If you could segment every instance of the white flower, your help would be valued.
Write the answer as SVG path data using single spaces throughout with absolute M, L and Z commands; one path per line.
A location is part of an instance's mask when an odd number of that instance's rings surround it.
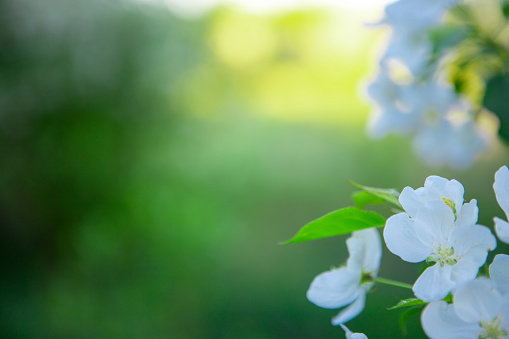
M 424 70 L 429 64 L 433 48 L 432 44 L 425 32 L 419 32 L 415 33 L 411 31 L 406 31 L 400 32 L 394 31 L 390 38 L 389 42 L 380 61 L 380 67 L 387 67 L 389 60 L 397 60 L 404 64 L 413 76 L 420 77 Z
M 424 187 L 419 188 L 415 190 L 410 187 L 405 187 L 399 196 L 399 201 L 407 214 L 413 218 L 416 216 L 417 211 L 427 203 L 434 200 L 443 201 L 454 213 L 455 219 L 461 223 L 474 224 L 478 221 L 478 211 L 476 199 L 472 199 L 470 203 L 464 204 L 464 188 L 462 184 L 456 180 L 450 180 L 437 176 L 429 176 L 425 181 Z
M 455 124 L 449 119 L 440 118 L 438 121 L 423 126 L 414 139 L 414 148 L 421 158 L 429 165 L 434 167 L 438 167 L 446 165 L 456 169 L 463 170 L 471 166 L 472 164 L 485 149 L 487 145 L 486 138 L 483 133 L 477 126 L 473 120 L 463 122 Z
M 390 133 L 394 133 L 407 134 L 415 131 L 418 126 L 418 122 L 419 117 L 415 115 L 409 114 L 397 106 L 400 99 L 403 86 L 395 83 L 390 77 L 387 70 L 382 68 L 376 77 L 367 86 L 366 91 L 369 98 L 374 102 L 377 107 L 371 115 L 368 125 L 368 129 L 372 137 L 378 139 L 384 137 Z
M 418 209 L 412 218 L 406 213 L 399 213 L 388 219 L 384 230 L 384 239 L 389 250 L 400 257 L 405 261 L 416 263 L 421 261 L 436 262 L 436 264 L 426 269 L 414 284 L 413 291 L 418 298 L 428 302 L 442 299 L 459 285 L 476 277 L 479 267 L 484 264 L 488 251 L 496 248 L 496 240 L 487 227 L 463 222 L 456 222 L 454 210 L 446 200 L 429 200 L 424 206 Z
M 361 333 L 352 333 L 345 325 L 341 324 L 340 325 L 345 332 L 346 338 L 347 339 L 368 339 L 368 338 L 365 334 Z
M 494 282 L 484 278 L 480 278 L 469 282 L 459 287 L 454 295 L 454 304 L 448 304 L 443 301 L 433 302 L 426 307 L 423 312 L 421 318 L 421 323 L 426 334 L 433 339 L 498 339 L 509 338 L 509 295 L 502 295 L 495 287 Z
M 380 237 L 376 229 L 370 228 L 365 230 L 354 232 L 351 237 L 347 240 L 347 245 L 350 256 L 345 267 L 343 267 L 324 272 L 314 278 L 307 293 L 308 300 L 320 307 L 331 309 L 340 308 L 349 305 L 331 320 L 333 325 L 339 325 L 347 322 L 357 316 L 364 309 L 365 303 L 366 291 L 370 289 L 373 283 L 368 277 L 375 277 L 378 273 L 382 253 Z
M 495 256 L 495 257 L 492 263 L 489 268 L 490 278 L 496 283 L 498 291 L 502 294 L 505 295 L 509 294 L 509 255 L 503 254 L 499 254 Z
M 503 166 L 496 172 L 495 177 L 495 181 L 493 187 L 495 192 L 496 198 L 500 206 L 506 215 L 506 220 L 509 216 L 509 170 L 507 166 Z M 497 217 L 494 218 L 495 224 L 495 230 L 500 240 L 506 243 L 509 243 L 509 223 Z

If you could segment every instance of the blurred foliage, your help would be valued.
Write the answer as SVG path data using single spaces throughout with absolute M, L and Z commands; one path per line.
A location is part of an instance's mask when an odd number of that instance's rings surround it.
M 0 2 L 0 233 L 1 276 L 0 281 L 0 338 L 292 338 L 337 337 L 339 329 L 328 325 L 334 311 L 320 309 L 305 300 L 305 292 L 314 275 L 346 260 L 344 237 L 283 247 L 276 244 L 294 234 L 305 223 L 329 211 L 349 205 L 352 188 L 343 177 L 378 187 L 421 186 L 430 171 L 421 167 L 406 144 L 396 137 L 377 143 L 366 140 L 362 127 L 369 108 L 357 98 L 358 81 L 374 67 L 373 54 L 380 45 L 376 34 L 363 30 L 352 13 L 335 14 L 323 11 L 300 12 L 263 16 L 222 8 L 199 20 L 185 21 L 156 6 L 127 1 L 73 0 L 4 0 Z M 466 187 L 467 197 L 478 197 L 482 221 L 491 226 L 493 214 L 501 216 L 491 189 L 494 171 L 508 160 L 499 145 L 474 169 L 460 174 L 445 170 L 433 173 L 460 180 Z M 362 316 L 352 322 L 351 328 L 378 338 L 400 338 L 396 324 L 400 315 L 395 312 L 379 312 L 409 294 L 379 285 Z M 417 276 L 417 267 L 397 262 L 386 252 L 381 274 L 408 281 Z M 417 318 L 409 320 L 408 331 L 414 338 L 422 337 Z

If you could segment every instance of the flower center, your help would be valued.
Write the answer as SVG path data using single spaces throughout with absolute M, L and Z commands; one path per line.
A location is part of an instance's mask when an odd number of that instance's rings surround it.
M 368 272 L 363 269 L 362 272 L 361 276 L 361 280 L 360 285 L 372 286 L 374 283 L 373 278 L 374 272 Z
M 479 337 L 481 339 L 501 339 L 506 338 L 509 334 L 507 331 L 500 329 L 501 324 L 502 326 L 504 316 L 500 314 L 494 319 L 489 322 L 483 322 L 482 320 L 480 324 L 483 330 Z
M 448 247 L 442 248 L 442 245 L 439 245 L 437 249 L 432 249 L 432 253 L 426 260 L 427 263 L 433 262 L 437 262 L 440 263 L 441 267 L 443 267 L 447 264 L 452 266 L 456 264 L 457 262 L 455 255 L 454 257 L 455 252 L 453 247 Z
M 456 212 L 456 206 L 454 202 L 450 199 L 444 197 L 440 198 L 452 209 L 455 217 L 455 222 L 457 219 Z

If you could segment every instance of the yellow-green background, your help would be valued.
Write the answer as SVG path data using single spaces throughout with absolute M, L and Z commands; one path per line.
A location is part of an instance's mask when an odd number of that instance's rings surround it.
M 428 175 L 436 174 L 462 181 L 466 199 L 478 198 L 480 222 L 492 227 L 492 216 L 504 216 L 497 204 L 491 187 L 495 170 L 508 162 L 507 149 L 498 142 L 467 172 L 427 168 L 413 153 L 409 139 L 393 136 L 377 142 L 369 139 L 364 130 L 370 107 L 360 95 L 362 83 L 373 74 L 386 32 L 362 26 L 366 13 L 324 10 L 297 11 L 275 14 L 255 14 L 232 8 L 219 8 L 199 18 L 184 20 L 159 7 L 124 1 L 2 0 L 0 4 L 0 337 L 16 338 L 341 338 L 341 330 L 330 325 L 330 318 L 337 312 L 318 308 L 306 300 L 305 293 L 314 275 L 346 261 L 345 236 L 282 247 L 278 242 L 288 239 L 305 223 L 331 211 L 351 204 L 352 189 L 345 177 L 367 185 L 398 188 L 421 186 Z M 365 312 L 348 324 L 352 330 L 366 333 L 371 338 L 401 338 L 397 322 L 400 312 L 384 310 L 411 293 L 393 287 L 377 286 L 368 297 Z M 385 250 L 380 275 L 413 283 L 420 266 L 407 264 Z M 417 316 L 409 321 L 409 338 L 423 338 Z

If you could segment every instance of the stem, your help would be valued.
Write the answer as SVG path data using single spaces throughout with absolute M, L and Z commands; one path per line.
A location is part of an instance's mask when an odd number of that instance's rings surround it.
M 409 289 L 412 289 L 412 285 L 405 283 L 388 279 L 379 277 L 373 277 L 372 279 L 375 281 L 380 283 L 398 287 Z
M 484 270 L 487 277 L 488 278 L 490 278 L 489 269 L 487 262 L 485 262 L 484 266 Z

